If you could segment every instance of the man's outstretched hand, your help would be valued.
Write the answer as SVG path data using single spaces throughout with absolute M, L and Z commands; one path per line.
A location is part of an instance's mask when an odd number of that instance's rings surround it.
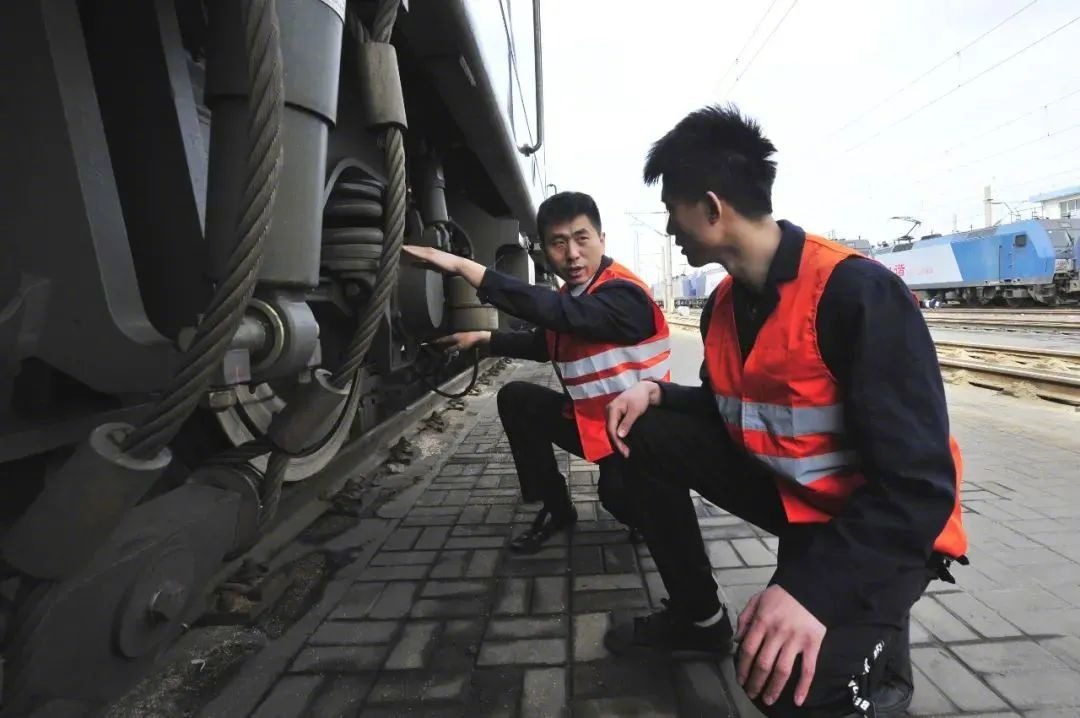
M 431 247 L 412 245 L 402 245 L 402 251 L 416 263 L 427 268 L 449 274 L 458 274 L 465 259 L 456 255 Z
M 794 703 L 800 707 L 807 697 L 814 675 L 818 656 L 827 628 L 782 587 L 774 585 L 753 596 L 739 616 L 736 640 L 741 641 L 737 663 L 737 679 L 753 701 L 764 690 L 762 701 L 767 705 L 775 703 L 791 676 L 795 659 L 801 655 L 801 669 L 794 692 Z
M 487 270 L 485 266 L 467 258 L 458 256 L 433 247 L 429 247 L 413 245 L 403 245 L 402 251 L 407 258 L 411 259 L 413 263 L 426 268 L 447 274 L 460 276 L 475 288 L 479 287 Z
M 476 346 L 485 344 L 490 342 L 491 338 L 491 331 L 473 331 L 459 332 L 436 339 L 433 343 L 446 351 L 463 352 L 471 349 Z
M 612 444 L 625 458 L 629 456 L 629 448 L 623 441 L 638 418 L 646 412 L 649 407 L 659 405 L 661 396 L 660 389 L 656 383 L 649 381 L 642 381 L 623 392 L 607 405 L 606 431 Z

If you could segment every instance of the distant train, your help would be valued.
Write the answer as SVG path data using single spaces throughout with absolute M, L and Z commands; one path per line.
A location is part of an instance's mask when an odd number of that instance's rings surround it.
M 955 303 L 978 306 L 994 303 L 1014 306 L 1074 304 L 1080 301 L 1080 218 L 1053 220 L 1029 220 L 947 235 L 929 235 L 918 240 L 906 237 L 887 247 L 872 248 L 869 254 L 905 280 L 907 284 L 927 306 Z
M 904 237 L 889 246 L 874 247 L 865 239 L 836 241 L 880 262 L 901 277 L 926 306 L 957 304 L 976 306 L 999 304 L 1015 307 L 1038 305 L 1050 306 L 1080 303 L 1080 218 L 1052 220 L 1035 219 L 946 235 L 931 234 L 918 239 Z M 693 276 L 672 278 L 674 306 L 699 308 L 726 273 L 720 268 L 710 268 Z M 658 283 L 651 288 L 658 301 L 663 301 L 663 285 Z
M 716 265 L 710 265 L 690 275 L 682 275 L 672 278 L 672 290 L 673 304 L 676 309 L 684 306 L 693 309 L 701 309 L 711 293 L 727 274 L 723 267 Z M 665 290 L 662 281 L 651 286 L 654 298 L 662 308 Z

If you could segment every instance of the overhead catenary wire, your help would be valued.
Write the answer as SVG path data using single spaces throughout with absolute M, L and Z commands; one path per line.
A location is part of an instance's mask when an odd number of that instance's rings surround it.
M 1020 143 L 973 160 L 968 161 L 948 168 L 950 171 L 967 167 L 992 159 L 999 157 L 1030 146 L 1053 138 L 1062 134 L 1073 131 L 1080 128 L 1080 123 L 1077 123 L 1063 128 Z
M 888 102 L 920 82 L 951 61 L 958 56 L 1013 20 L 1038 2 L 1038 0 L 1032 0 L 1028 4 L 1020 8 L 988 30 L 966 44 L 950 53 L 943 59 L 865 111 L 861 113 L 831 134 L 830 138 L 841 133 L 871 113 L 883 106 Z
M 976 135 L 966 137 L 959 142 L 941 151 L 939 154 L 948 154 L 958 148 L 985 137 L 1018 121 L 1041 111 L 1045 111 L 1050 107 L 1079 94 L 1080 94 L 1080 88 L 1077 88 L 1064 95 L 1043 104 L 1033 109 L 1020 114 Z
M 728 67 L 724 74 L 716 84 L 717 89 L 722 87 L 733 69 L 737 66 L 739 61 L 743 54 L 749 46 L 767 17 L 775 6 L 779 0 L 773 0 L 755 25 L 744 44 L 736 54 L 732 62 Z
M 748 61 L 746 67 L 737 75 L 733 84 L 729 91 L 734 89 L 742 78 L 751 68 L 753 63 L 772 38 L 794 8 L 798 3 L 799 0 L 793 0 L 792 3 L 781 17 L 777 24 L 773 27 L 769 34 Z
M 874 134 L 855 145 L 848 148 L 844 151 L 849 153 L 866 145 L 889 130 L 903 123 L 956 92 L 1030 50 L 1080 20 L 1079 15 L 1043 35 L 1034 41 L 961 82 L 951 89 L 923 104 L 889 124 L 879 130 Z
M 1010 147 L 1004 150 L 1000 150 L 959 164 L 936 168 L 934 177 L 936 177 L 943 173 L 949 173 L 975 165 L 1045 141 L 1080 128 L 1080 122 L 1051 133 L 1044 134 Z M 1066 150 L 1056 150 L 1051 154 L 1035 159 L 1042 160 L 1049 160 L 1059 156 L 1070 157 L 1079 147 L 1074 147 Z M 852 195 L 850 199 L 855 200 L 874 196 L 873 190 Z M 1051 177 L 1072 172 L 1080 175 L 1080 170 L 1072 169 L 1054 173 L 1044 176 Z M 917 186 L 925 183 L 927 179 L 916 179 L 911 184 Z M 949 205 L 949 200 L 931 206 L 933 207 Z
M 991 185 L 995 193 L 1010 191 L 1052 178 L 1068 174 L 1080 177 L 1080 170 L 1071 169 L 1062 171 L 1028 178 L 1000 185 Z M 953 195 L 933 204 L 921 207 L 920 211 L 926 212 L 954 205 L 965 206 L 969 204 L 983 203 L 985 198 L 978 198 L 966 193 Z M 1063 154 L 1080 151 L 1080 144 L 1065 150 Z
M 1066 94 L 1013 117 L 978 134 L 966 137 L 958 142 L 942 150 L 934 150 L 933 154 L 937 156 L 948 156 L 955 150 L 985 137 L 1014 123 L 1049 108 L 1074 96 L 1080 95 L 1080 87 Z M 921 168 L 926 169 L 923 164 L 925 160 L 921 158 L 919 161 L 909 164 L 895 171 L 898 174 Z M 934 169 L 948 171 L 956 167 L 939 167 Z M 924 180 L 916 180 L 916 184 L 920 183 Z M 1043 138 L 1049 136 L 1044 134 Z
M 967 214 L 977 206 L 983 207 L 985 199 L 971 194 L 953 196 L 949 199 L 929 205 L 919 205 L 915 211 L 919 216 L 928 218 L 926 224 L 931 227 L 936 226 L 931 217 L 941 217 L 943 209 L 947 208 L 949 213 L 959 216 L 963 215 L 965 221 L 957 224 L 964 224 L 976 214 Z M 1041 181 L 1064 174 L 1076 173 L 1072 170 L 1031 178 L 1018 182 L 994 187 L 994 194 L 999 196 L 1003 192 L 1013 192 L 1018 188 L 1028 186 Z M 1005 200 L 1013 206 L 1015 212 L 1020 213 L 1031 211 L 1037 211 L 1037 207 L 1026 199 L 1018 198 Z M 982 217 L 982 212 L 978 211 L 978 217 Z

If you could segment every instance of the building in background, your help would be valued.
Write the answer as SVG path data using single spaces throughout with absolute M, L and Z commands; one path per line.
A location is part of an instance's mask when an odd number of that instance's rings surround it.
M 1040 205 L 1039 215 L 1046 219 L 1060 219 L 1080 216 L 1080 185 L 1070 187 L 1029 197 L 1029 202 Z

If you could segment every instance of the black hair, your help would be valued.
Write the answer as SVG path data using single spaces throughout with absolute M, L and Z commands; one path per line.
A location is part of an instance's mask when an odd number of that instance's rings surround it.
M 537 211 L 537 228 L 540 240 L 544 242 L 546 232 L 552 225 L 563 222 L 568 222 L 581 215 L 585 215 L 599 234 L 601 230 L 601 222 L 598 208 L 592 197 L 584 193 L 567 191 L 555 194 L 543 201 Z
M 776 162 L 768 158 L 777 150 L 771 141 L 765 137 L 757 122 L 742 115 L 735 106 L 724 107 L 713 105 L 698 110 L 688 115 L 651 147 L 643 171 L 645 184 L 653 185 L 662 177 L 666 195 L 680 200 L 694 202 L 704 200 L 707 192 L 711 191 L 731 205 L 737 212 L 750 219 L 758 219 L 772 212 L 771 190 L 776 173 Z

